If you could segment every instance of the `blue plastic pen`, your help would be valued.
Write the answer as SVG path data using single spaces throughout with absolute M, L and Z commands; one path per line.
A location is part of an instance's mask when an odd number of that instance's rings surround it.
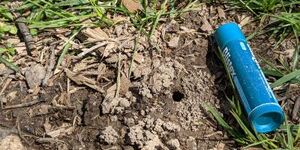
M 253 54 L 249 45 L 244 35 L 239 27 L 236 23 L 228 23 L 221 26 L 216 30 L 215 35 L 216 40 L 219 46 L 222 51 L 225 62 L 228 68 L 241 99 L 243 105 L 248 116 L 248 119 L 253 128 L 259 133 L 265 133 L 273 131 L 277 129 L 281 125 L 284 120 L 284 113 L 273 93 Z

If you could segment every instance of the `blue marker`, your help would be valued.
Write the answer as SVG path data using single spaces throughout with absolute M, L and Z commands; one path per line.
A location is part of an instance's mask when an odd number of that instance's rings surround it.
M 284 120 L 284 113 L 273 93 L 253 54 L 249 45 L 244 35 L 239 27 L 236 23 L 228 23 L 221 26 L 216 30 L 215 35 L 216 40 L 223 54 L 225 62 L 228 68 L 241 99 L 243 105 L 248 116 L 248 119 L 253 128 L 259 133 L 267 133 L 275 130 L 281 125 Z

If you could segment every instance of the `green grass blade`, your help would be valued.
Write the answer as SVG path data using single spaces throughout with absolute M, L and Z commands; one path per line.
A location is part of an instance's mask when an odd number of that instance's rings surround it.
M 259 141 L 268 140 L 264 143 L 262 143 L 262 146 L 266 149 L 270 148 L 274 149 L 278 149 L 278 147 L 276 143 L 277 142 L 279 142 L 273 138 L 273 139 L 268 138 L 267 134 L 260 134 L 256 133 L 256 137 L 257 137 Z
M 288 148 L 292 150 L 293 149 L 294 149 L 293 143 L 294 145 L 294 139 L 291 132 L 291 125 L 287 124 L 287 135 L 288 141 L 287 145 L 288 143 Z
M 261 141 L 255 142 L 243 148 L 245 150 L 249 148 L 255 147 L 260 145 L 264 145 L 262 144 L 266 143 L 270 141 L 270 139 L 265 139 L 267 140 L 263 140 Z
M 288 82 L 293 79 L 300 76 L 300 70 L 296 70 L 292 72 L 286 75 L 285 75 L 273 83 L 271 85 L 272 88 L 280 86 L 287 82 Z
M 229 133 L 229 135 L 233 136 L 234 138 L 234 140 L 238 141 L 240 143 L 246 143 L 244 139 L 243 141 L 241 134 L 240 134 L 234 129 L 225 121 L 221 115 L 215 108 L 210 105 L 205 105 L 206 110 L 211 113 L 221 127 L 224 128 L 225 131 Z
M 300 126 L 298 126 L 298 127 L 295 140 L 296 141 L 300 139 Z
M 241 127 L 244 132 L 252 142 L 256 142 L 257 140 L 257 139 L 254 135 L 250 130 L 248 126 L 244 124 L 244 123 L 240 117 L 238 116 L 236 112 L 232 111 L 230 111 L 233 116 L 238 123 L 240 127 Z
M 16 72 L 19 72 L 19 70 L 18 66 L 17 66 L 14 64 L 10 62 L 1 56 L 0 57 L 0 62 L 4 63 L 5 65 Z
M 228 130 L 232 130 L 232 127 L 228 125 L 222 117 L 220 113 L 213 107 L 209 105 L 206 106 L 206 107 L 208 111 L 212 114 L 220 125 L 224 128 Z
M 71 46 L 70 42 L 75 38 L 77 34 L 81 31 L 83 27 L 80 27 L 82 28 L 73 31 L 73 33 L 66 43 L 62 46 L 64 47 L 60 56 L 58 59 L 55 69 L 56 70 L 60 65 L 63 60 L 65 55 L 68 51 Z

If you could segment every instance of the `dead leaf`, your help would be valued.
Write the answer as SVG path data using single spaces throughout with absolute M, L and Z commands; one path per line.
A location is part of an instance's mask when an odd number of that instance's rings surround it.
M 130 86 L 131 86 L 131 82 L 130 81 L 127 77 L 123 75 L 120 80 L 121 80 L 120 87 L 120 93 L 121 95 L 125 95 L 128 91 Z
M 65 128 L 63 123 L 62 127 L 59 128 L 59 129 L 48 132 L 47 135 L 53 138 L 60 136 L 66 135 L 71 133 L 73 132 L 75 128 L 72 126 L 66 127 Z
M 0 75 L 11 74 L 15 72 L 16 71 L 14 71 L 7 67 L 3 64 L 1 62 L 0 67 Z
M 112 108 L 118 105 L 119 101 L 119 99 L 118 98 L 114 98 L 116 92 L 117 86 L 115 83 L 114 85 L 113 85 L 109 88 L 107 89 L 105 98 L 104 99 L 101 105 L 102 111 L 102 113 L 107 114 L 105 113 L 109 113 Z
M 40 86 L 46 74 L 46 70 L 45 67 L 40 64 L 36 64 L 32 66 L 27 69 L 25 73 L 25 77 L 28 85 L 30 89 L 35 89 L 35 88 Z
M 109 36 L 99 27 L 97 28 L 93 28 L 95 29 L 88 28 L 82 31 L 86 36 L 95 40 L 104 40 L 109 38 Z
M 68 93 L 66 92 L 62 92 L 57 101 L 58 105 L 67 106 L 71 107 L 72 105 L 69 98 L 68 97 Z
M 51 131 L 52 126 L 49 122 L 49 118 L 46 118 L 45 123 L 43 124 L 45 132 L 47 133 Z
M 225 13 L 223 9 L 219 7 L 217 9 L 219 18 L 226 19 Z
M 17 96 L 17 91 L 13 91 L 11 92 L 8 94 L 7 94 L 6 98 L 10 100 L 8 101 L 10 101 L 14 100 Z
M 134 60 L 139 64 L 142 64 L 145 60 L 143 55 L 138 53 L 137 52 L 134 56 Z
M 121 98 L 116 97 L 106 96 L 102 104 L 101 103 L 102 113 L 105 114 L 110 113 L 113 108 L 117 106 L 119 103 Z
M 220 142 L 220 143 L 217 144 L 216 149 L 219 150 L 224 150 L 225 146 L 225 144 Z
M 126 17 L 119 15 L 117 15 L 112 18 L 114 19 L 112 19 L 115 24 L 119 23 L 120 22 L 130 22 L 130 17 Z
M 293 56 L 295 51 L 295 48 L 291 48 L 293 49 L 286 49 L 285 52 L 287 58 L 292 59 Z
M 104 93 L 103 89 L 99 87 L 96 85 L 96 81 L 91 79 L 79 74 L 77 74 L 73 72 L 68 69 L 64 69 L 65 72 L 68 78 L 69 78 L 77 84 L 80 85 L 85 85 L 99 92 Z
M 194 29 L 190 29 L 184 26 L 182 26 L 181 25 L 180 30 L 183 30 L 178 32 L 180 34 L 190 33 L 194 33 L 198 32 Z
M 86 69 L 87 65 L 87 63 L 79 62 L 80 63 L 76 63 L 73 69 L 74 72 L 78 72 Z
M 129 12 L 133 13 L 139 10 L 143 10 L 143 8 L 139 1 L 137 0 L 122 0 L 122 4 L 127 8 Z
M 115 63 L 119 61 L 119 59 L 118 55 L 112 55 L 112 56 L 104 60 L 108 63 Z M 128 59 L 127 58 L 127 56 L 125 55 L 121 55 L 120 57 L 120 61 Z
M 98 72 L 97 81 L 99 81 L 105 73 L 107 69 L 105 64 L 103 63 L 102 63 L 98 66 L 98 70 L 97 68 Z
M 213 30 L 213 29 L 211 25 L 207 19 L 208 18 L 203 18 L 202 21 L 203 24 L 202 25 L 200 28 L 201 28 L 201 30 L 208 32 L 214 31 Z
M 242 27 L 250 23 L 251 17 L 252 16 L 248 16 L 242 15 L 239 20 L 239 25 Z
M 110 43 L 109 42 L 102 53 L 103 57 L 105 57 L 109 56 L 110 53 L 114 51 L 117 47 L 115 43 L 111 42 Z

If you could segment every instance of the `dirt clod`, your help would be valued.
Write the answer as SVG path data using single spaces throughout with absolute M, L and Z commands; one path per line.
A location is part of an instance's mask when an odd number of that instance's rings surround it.
M 171 150 L 181 150 L 180 145 L 180 143 L 178 139 L 172 139 L 168 141 L 167 144 Z
M 20 140 L 19 136 L 13 135 L 9 135 L 7 136 L 3 139 L 1 140 L 0 145 L 0 150 L 26 150 L 26 149 L 21 142 L 21 138 Z
M 171 48 L 175 48 L 178 47 L 179 41 L 179 37 L 174 37 L 168 42 L 168 46 Z
M 41 85 L 42 81 L 45 77 L 46 73 L 46 69 L 40 64 L 37 64 L 33 65 L 26 70 L 25 75 L 26 80 L 28 85 L 30 89 L 33 89 Z
M 103 131 L 102 130 L 99 137 L 100 141 L 100 142 L 108 144 L 115 144 L 117 141 L 119 137 L 119 135 L 114 129 L 112 126 L 110 126 L 106 127 Z

